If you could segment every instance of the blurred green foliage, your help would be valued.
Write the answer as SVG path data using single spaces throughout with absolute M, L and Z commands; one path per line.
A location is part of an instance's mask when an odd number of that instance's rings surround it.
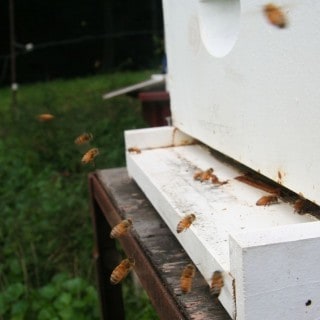
M 20 282 L 9 285 L 4 292 L 0 294 L 1 315 L 6 319 L 37 319 L 41 320 L 64 319 L 77 319 L 81 320 L 92 319 L 99 319 L 98 309 L 93 307 L 97 301 L 97 294 L 94 287 L 86 280 L 80 277 L 76 277 L 70 278 L 68 274 L 63 273 L 59 273 L 51 279 L 49 283 L 42 287 L 34 289 L 28 288 Z
M 87 182 L 87 174 L 93 170 L 125 165 L 124 144 L 123 131 L 146 126 L 141 116 L 139 100 L 124 96 L 102 101 L 102 94 L 111 90 L 135 83 L 150 77 L 150 71 L 136 73 L 121 73 L 64 81 L 57 81 L 24 86 L 18 91 L 17 102 L 18 114 L 12 115 L 10 105 L 10 90 L 6 88 L 0 90 L 0 193 L 1 197 L 0 206 L 0 320 L 37 319 L 99 319 L 99 308 L 92 257 L 93 237 L 89 210 L 89 200 Z M 128 319 L 157 319 L 144 293 L 134 298 L 129 287 L 125 287 L 124 293 L 128 308 Z M 100 153 L 94 164 L 82 165 L 80 160 L 84 152 L 90 147 L 99 147 Z M 84 131 L 93 133 L 94 138 L 89 145 L 77 147 L 74 143 L 74 139 Z M 37 115 L 42 113 L 52 113 L 55 117 L 51 122 L 38 122 Z

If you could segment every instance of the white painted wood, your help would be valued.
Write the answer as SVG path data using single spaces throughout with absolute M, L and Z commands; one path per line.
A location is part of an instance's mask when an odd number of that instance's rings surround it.
M 126 131 L 125 134 L 126 149 L 133 147 L 137 147 L 142 150 L 145 149 L 150 149 L 168 147 L 180 145 L 190 144 L 194 143 L 195 140 L 191 137 L 176 129 L 172 127 L 166 126 L 161 127 L 155 127 L 151 128 Z
M 236 279 L 237 311 L 237 319 L 256 320 L 256 319 L 273 320 L 281 319 L 300 320 L 306 319 L 311 320 L 320 319 L 320 255 L 318 254 L 320 242 L 320 222 L 314 222 L 305 224 L 287 225 L 264 230 L 243 232 L 230 237 L 230 250 L 231 272 Z
M 280 181 L 285 186 L 320 204 L 320 136 L 319 123 L 320 115 L 319 100 L 320 66 L 318 59 L 320 52 L 320 0 L 280 0 L 276 2 L 288 16 L 288 28 L 280 29 L 268 23 L 262 12 L 265 0 L 163 0 L 166 48 L 168 64 L 167 86 L 170 93 L 173 125 L 195 138 L 276 181 L 280 172 L 282 177 Z
M 153 74 L 150 79 L 122 88 L 103 94 L 102 98 L 105 100 L 112 98 L 116 96 L 122 95 L 127 93 L 136 91 L 144 89 L 148 89 L 158 85 L 165 84 L 165 75 L 161 74 Z
M 308 273 L 309 265 L 314 264 L 313 271 L 319 264 L 320 255 L 314 247 L 320 244 L 320 235 L 319 222 L 312 216 L 295 214 L 291 204 L 281 203 L 267 207 L 256 207 L 255 202 L 266 193 L 233 179 L 241 174 L 239 170 L 223 163 L 212 155 L 207 147 L 197 144 L 185 144 L 194 142 L 186 136 L 175 143 L 173 138 L 180 131 L 171 127 L 163 127 L 139 130 L 125 131 L 126 149 L 135 146 L 143 151 L 137 154 L 127 152 L 126 156 L 129 175 L 133 177 L 176 237 L 182 245 L 209 284 L 212 273 L 216 270 L 223 270 L 226 284 L 219 299 L 231 316 L 240 320 L 255 319 L 315 319 L 314 316 L 319 309 L 319 297 L 317 285 L 320 278 L 317 271 L 311 285 L 309 279 L 301 275 L 302 271 Z M 228 180 L 227 184 L 218 187 L 208 182 L 201 183 L 193 179 L 194 172 L 198 169 L 206 170 L 213 167 L 216 175 L 222 180 Z M 179 220 L 189 213 L 194 213 L 197 218 L 193 225 L 185 232 L 177 235 L 176 228 Z M 299 309 L 291 304 L 304 300 L 308 295 L 313 302 L 308 308 L 304 305 Z M 268 287 L 269 277 L 264 276 L 274 274 L 278 279 L 273 286 Z M 292 278 L 286 280 L 288 273 L 299 274 L 299 281 L 291 283 Z M 303 290 L 293 298 L 293 288 Z M 298 255 L 293 254 L 294 244 L 299 246 Z M 289 311 L 284 311 L 284 296 L 286 300 L 285 306 L 290 305 Z M 234 294 L 232 281 L 235 280 L 236 298 Z M 283 255 L 289 247 L 292 255 Z M 255 297 L 259 298 L 259 307 L 255 305 Z M 272 254 L 274 248 L 279 248 L 278 254 Z M 287 284 L 290 295 L 285 295 Z M 309 247 L 311 237 L 315 243 Z M 268 306 L 268 298 L 272 303 L 272 307 Z M 253 316 L 259 310 L 260 317 Z M 278 313 L 286 317 L 274 317 Z M 281 270 L 277 268 L 279 264 L 283 266 Z M 271 308 L 273 317 L 268 313 Z M 273 269 L 271 261 L 275 261 Z M 270 254 L 270 260 L 265 254 Z M 296 313 L 302 317 L 297 318 Z M 260 308 L 264 302 L 265 306 Z

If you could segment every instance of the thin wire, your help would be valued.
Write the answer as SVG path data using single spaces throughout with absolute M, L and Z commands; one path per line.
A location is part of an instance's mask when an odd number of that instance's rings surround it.
M 78 38 L 74 38 L 63 40 L 55 41 L 51 41 L 38 44 L 34 44 L 32 51 L 28 51 L 26 50 L 15 53 L 18 55 L 28 54 L 36 50 L 43 49 L 51 47 L 61 46 L 69 44 L 81 43 L 82 42 L 89 41 L 97 39 L 112 38 L 116 38 L 132 36 L 145 35 L 153 34 L 159 32 L 152 30 L 140 30 L 138 31 L 126 31 L 115 33 L 110 34 L 90 35 L 83 36 Z M 0 55 L 0 59 L 5 59 L 9 57 L 9 53 L 4 55 Z M 21 47 L 21 44 L 19 43 L 19 47 Z

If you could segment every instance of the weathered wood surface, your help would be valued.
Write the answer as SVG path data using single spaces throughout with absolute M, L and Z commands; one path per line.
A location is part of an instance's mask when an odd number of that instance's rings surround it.
M 131 233 L 119 241 L 127 255 L 133 255 L 136 261 L 135 270 L 142 284 L 148 293 L 152 303 L 162 319 L 169 319 L 170 315 L 176 319 L 221 320 L 231 319 L 220 303 L 216 302 L 210 294 L 208 284 L 198 271 L 196 273 L 191 292 L 185 295 L 181 293 L 179 283 L 182 270 L 191 260 L 147 199 L 133 180 L 129 178 L 125 168 L 115 168 L 117 169 L 100 170 L 91 176 L 93 183 L 92 193 L 102 210 L 108 222 L 112 227 L 122 219 L 130 217 L 133 221 L 133 229 Z M 110 199 L 112 204 L 106 204 Z M 102 190 L 106 193 L 104 196 Z M 95 190 L 100 188 L 100 191 Z

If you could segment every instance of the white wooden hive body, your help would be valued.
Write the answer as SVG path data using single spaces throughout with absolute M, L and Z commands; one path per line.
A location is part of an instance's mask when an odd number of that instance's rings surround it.
M 173 126 L 125 132 L 126 148 L 137 147 L 143 151 L 137 154 L 127 152 L 127 165 L 129 173 L 137 182 L 180 242 L 209 284 L 213 271 L 223 270 L 225 283 L 219 299 L 232 318 L 241 320 L 320 319 L 320 222 L 312 216 L 295 214 L 292 205 L 284 202 L 266 207 L 259 207 L 254 204 L 265 192 L 242 183 L 233 178 L 243 173 L 211 154 L 203 144 L 218 151 L 313 201 L 320 204 L 320 161 L 318 120 L 320 116 L 319 100 L 320 66 L 317 60 L 320 50 L 320 2 L 307 0 L 298 2 L 279 2 L 288 17 L 288 28 L 280 29 L 268 23 L 262 12 L 264 2 L 244 0 L 163 0 L 168 70 L 167 83 L 170 94 Z M 213 167 L 220 180 L 228 180 L 227 184 L 220 186 L 193 180 L 193 174 L 197 168 L 204 170 Z M 193 212 L 198 218 L 187 231 L 177 235 L 176 226 L 181 217 Z M 193 139 L 202 142 L 195 145 Z

